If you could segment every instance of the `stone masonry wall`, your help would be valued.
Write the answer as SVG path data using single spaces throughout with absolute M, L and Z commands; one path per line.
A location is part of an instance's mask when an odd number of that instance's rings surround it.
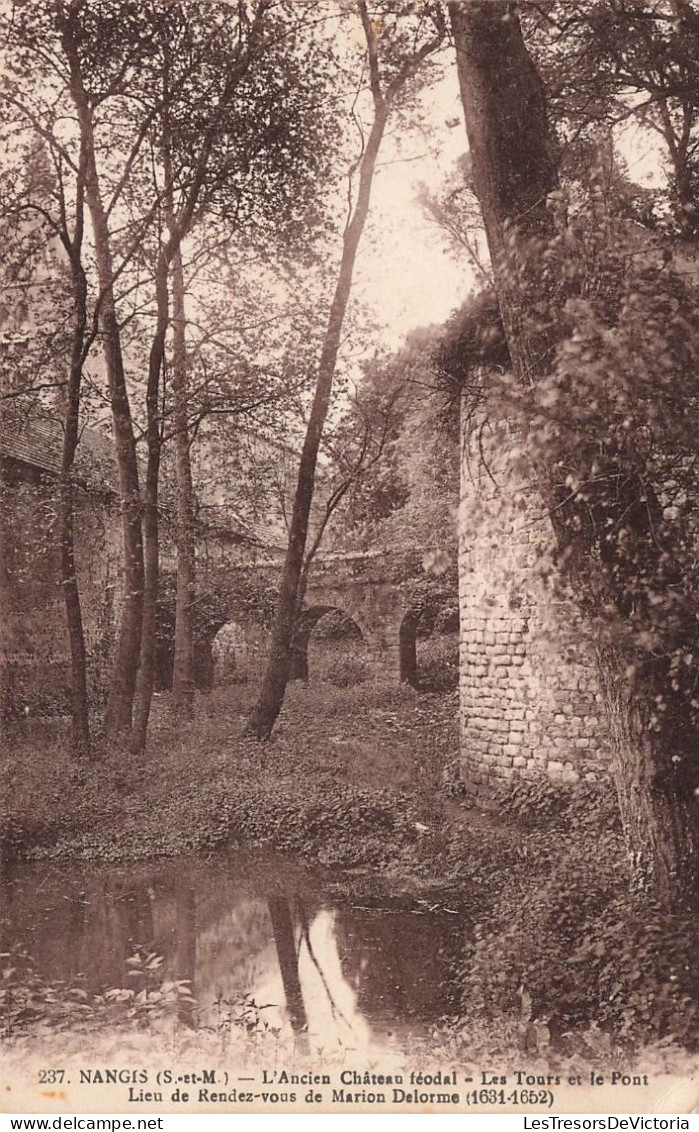
M 460 702 L 462 776 L 470 793 L 486 798 L 495 786 L 516 776 L 529 777 L 548 775 L 551 779 L 571 782 L 607 776 L 601 700 L 588 647 L 584 642 L 574 607 L 556 596 L 552 561 L 553 533 L 535 492 L 523 482 L 517 466 L 517 442 L 504 425 L 486 427 L 477 441 L 471 433 L 462 435 L 461 497 L 459 514 Z

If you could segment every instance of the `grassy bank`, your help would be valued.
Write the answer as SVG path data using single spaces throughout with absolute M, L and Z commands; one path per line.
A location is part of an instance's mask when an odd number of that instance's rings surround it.
M 252 693 L 248 685 L 235 685 L 200 698 L 196 719 L 186 726 L 172 724 L 167 695 L 156 699 L 147 756 L 137 760 L 127 751 L 114 750 L 95 764 L 78 764 L 69 756 L 64 733 L 29 723 L 12 738 L 12 754 L 3 767 L 6 804 L 2 834 L 6 855 L 106 861 L 129 860 L 207 851 L 241 843 L 271 846 L 332 865 L 378 864 L 436 836 L 443 824 L 443 783 L 456 775 L 457 741 L 454 696 L 419 695 L 409 688 L 346 688 L 292 684 L 283 715 L 272 741 L 264 746 L 241 736 Z

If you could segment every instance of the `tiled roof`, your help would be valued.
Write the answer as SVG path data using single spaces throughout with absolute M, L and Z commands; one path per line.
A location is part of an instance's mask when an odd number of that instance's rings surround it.
M 45 472 L 58 475 L 60 471 L 63 431 L 62 422 L 46 414 L 36 412 L 22 418 L 5 414 L 0 421 L 0 455 L 21 462 Z M 117 482 L 117 475 L 111 440 L 95 430 L 83 429 L 75 458 L 75 471 L 80 478 L 95 486 L 114 488 Z
M 22 417 L 16 410 L 0 412 L 0 457 L 19 462 L 52 476 L 60 475 L 63 429 L 61 419 L 35 407 Z M 74 470 L 77 478 L 89 489 L 118 493 L 118 473 L 111 436 L 86 427 L 82 432 L 76 453 Z M 204 506 L 199 518 L 202 534 L 215 538 L 228 538 L 237 543 L 260 546 L 283 553 L 284 547 L 270 532 L 265 521 L 256 522 L 246 521 L 235 515 L 230 507 L 223 504 L 219 506 Z M 165 460 L 161 466 L 160 502 L 165 512 L 174 510 L 174 485 Z M 145 464 L 142 454 L 139 459 L 141 483 L 145 480 Z

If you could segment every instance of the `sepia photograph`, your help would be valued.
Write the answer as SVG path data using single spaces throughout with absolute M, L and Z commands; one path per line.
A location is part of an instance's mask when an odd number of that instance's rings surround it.
M 602 1114 L 605 1128 L 689 1129 L 699 1093 L 699 0 L 0 0 L 0 1113 L 122 1115 L 121 1128 L 154 1129 L 167 1114 L 514 1114 L 520 1117 Z

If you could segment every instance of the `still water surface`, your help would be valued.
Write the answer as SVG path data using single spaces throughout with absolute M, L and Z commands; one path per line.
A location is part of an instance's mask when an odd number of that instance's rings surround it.
M 198 1005 L 198 1023 L 213 1027 L 231 1010 L 227 1004 L 251 995 L 265 1023 L 302 1036 L 313 1048 L 341 1048 L 371 1053 L 398 1050 L 427 1035 L 434 1021 L 449 1011 L 457 995 L 449 974 L 464 944 L 465 919 L 442 910 L 426 911 L 417 902 L 369 907 L 362 900 L 328 895 L 321 885 L 282 860 L 233 856 L 209 862 L 179 860 L 145 867 L 64 869 L 42 864 L 20 866 L 2 877 L 2 951 L 23 943 L 46 980 L 78 981 L 90 992 L 129 985 L 126 960 L 144 947 L 163 956 L 162 979 L 189 979 Z

